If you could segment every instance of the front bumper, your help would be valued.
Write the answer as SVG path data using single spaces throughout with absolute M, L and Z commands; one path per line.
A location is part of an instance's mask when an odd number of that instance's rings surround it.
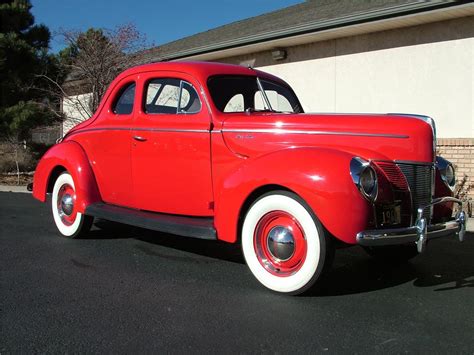
M 423 252 L 426 246 L 426 240 L 454 235 L 458 237 L 461 242 L 464 240 L 466 228 L 466 214 L 462 211 L 451 221 L 443 223 L 428 225 L 427 219 L 422 217 L 425 209 L 441 203 L 453 202 L 462 206 L 461 200 L 450 197 L 443 197 L 435 199 L 428 205 L 421 207 L 417 210 L 417 220 L 414 226 L 403 228 L 369 230 L 363 231 L 358 233 L 356 239 L 359 245 L 371 247 L 375 246 L 394 245 L 415 242 L 419 253 Z

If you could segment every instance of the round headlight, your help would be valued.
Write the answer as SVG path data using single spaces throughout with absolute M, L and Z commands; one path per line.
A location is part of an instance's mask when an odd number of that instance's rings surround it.
M 363 196 L 367 199 L 371 201 L 375 200 L 377 193 L 378 188 L 377 181 L 377 176 L 375 170 L 370 166 L 370 162 L 358 157 L 354 157 L 351 161 L 350 166 L 350 173 L 353 181 Z
M 366 167 L 362 172 L 360 176 L 360 186 L 362 190 L 367 196 L 371 196 L 374 191 L 376 184 L 376 176 L 374 170 L 370 167 Z
M 448 165 L 445 170 L 445 179 L 446 181 L 451 187 L 455 185 L 455 172 L 453 167 L 452 164 L 448 164 Z
M 455 171 L 453 166 L 450 162 L 443 158 L 437 155 L 436 160 L 436 167 L 438 168 L 441 178 L 446 185 L 452 189 L 454 188 L 456 180 L 455 177 Z

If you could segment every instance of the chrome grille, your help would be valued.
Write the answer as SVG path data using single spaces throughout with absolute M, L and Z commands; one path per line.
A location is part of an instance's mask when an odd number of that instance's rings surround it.
M 431 165 L 417 164 L 397 163 L 398 166 L 405 176 L 411 192 L 413 207 L 413 217 L 416 218 L 417 209 L 421 206 L 426 206 L 432 201 L 432 190 L 433 168 Z M 430 222 L 431 216 L 431 209 L 427 208 L 424 212 L 423 216 Z
M 408 191 L 409 189 L 406 179 L 404 175 L 398 167 L 392 162 L 387 162 L 381 161 L 375 163 L 383 172 L 389 181 L 397 190 L 402 191 Z

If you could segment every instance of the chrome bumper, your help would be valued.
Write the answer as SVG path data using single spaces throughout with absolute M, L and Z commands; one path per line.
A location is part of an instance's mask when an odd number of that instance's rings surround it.
M 426 240 L 454 235 L 458 237 L 461 242 L 464 240 L 466 228 L 466 214 L 462 211 L 457 214 L 455 218 L 451 221 L 432 225 L 428 225 L 426 218 L 423 218 L 423 211 L 437 204 L 452 202 L 456 203 L 462 206 L 461 200 L 450 197 L 436 198 L 428 205 L 421 207 L 417 210 L 417 219 L 415 225 L 410 227 L 390 229 L 369 230 L 363 231 L 358 233 L 356 238 L 359 245 L 366 246 L 378 246 L 403 244 L 415 242 L 419 253 L 423 252 L 426 246 Z

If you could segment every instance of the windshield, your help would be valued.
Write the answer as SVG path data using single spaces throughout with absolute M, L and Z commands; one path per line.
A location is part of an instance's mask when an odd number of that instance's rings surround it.
M 302 113 L 303 110 L 296 96 L 290 87 L 265 79 L 258 78 L 254 76 L 221 75 L 210 77 L 208 81 L 208 87 L 213 101 L 218 110 L 225 113 L 239 112 L 266 111 L 279 112 Z

